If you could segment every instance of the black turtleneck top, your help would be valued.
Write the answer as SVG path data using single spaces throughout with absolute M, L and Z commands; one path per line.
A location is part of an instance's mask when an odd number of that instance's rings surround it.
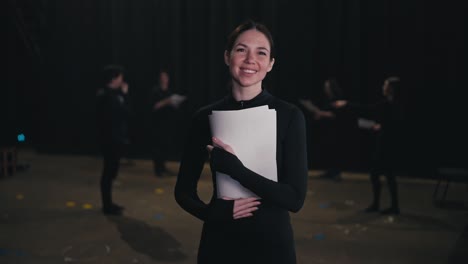
M 295 263 L 294 239 L 288 211 L 298 212 L 304 203 L 307 186 L 307 163 L 305 125 L 303 114 L 297 107 L 275 97 L 264 90 L 252 100 L 244 101 L 236 101 L 230 94 L 221 100 L 199 110 L 193 117 L 184 152 L 175 189 L 175 196 L 176 200 L 182 208 L 204 222 L 199 252 L 199 263 Z M 199 197 L 197 193 L 197 184 L 204 165 L 208 158 L 207 145 L 212 144 L 208 116 L 214 110 L 237 110 L 260 106 L 266 105 L 271 109 L 275 109 L 277 114 L 277 151 L 276 155 L 278 175 L 278 182 L 274 182 L 246 168 L 236 156 L 216 147 L 212 152 L 210 160 L 214 190 L 210 203 L 206 204 Z M 215 171 L 225 172 L 261 198 L 259 208 L 251 217 L 233 220 L 233 201 L 222 200 L 217 198 Z M 229 254 L 229 260 L 219 258 L 225 257 Z
M 124 144 L 128 142 L 128 124 L 130 113 L 130 107 L 128 95 L 123 93 L 120 89 L 111 89 L 108 87 L 99 90 L 98 89 L 96 103 L 98 133 L 99 133 L 98 137 L 100 144 Z

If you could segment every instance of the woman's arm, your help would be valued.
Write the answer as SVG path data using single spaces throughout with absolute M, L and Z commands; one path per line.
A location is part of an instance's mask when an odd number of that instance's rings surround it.
M 209 128 L 204 123 L 208 121 L 201 114 L 197 114 L 193 119 L 186 143 L 174 192 L 177 203 L 186 211 L 203 221 L 211 221 L 233 219 L 233 201 L 217 199 L 212 200 L 211 204 L 205 204 L 199 197 L 197 191 L 197 185 L 205 162 L 207 158 L 206 142 L 205 138 L 209 136 Z
M 229 175 L 238 181 L 245 187 L 252 191 L 264 200 L 293 212 L 299 211 L 303 205 L 307 188 L 307 174 L 308 172 L 306 147 L 305 124 L 303 114 L 296 108 L 294 108 L 287 130 L 287 133 L 283 145 L 283 160 L 277 162 L 282 162 L 283 170 L 280 181 L 276 182 L 268 179 L 246 168 L 238 158 L 233 154 L 219 147 L 214 148 L 211 155 L 211 163 L 215 170 Z
M 172 98 L 168 97 L 167 98 L 160 100 L 155 103 L 154 104 L 153 108 L 154 110 L 158 110 L 164 107 L 170 106 L 171 104 L 171 99 Z
M 299 101 L 304 108 L 310 112 L 314 114 L 322 110 L 310 101 L 311 100 L 300 99 Z

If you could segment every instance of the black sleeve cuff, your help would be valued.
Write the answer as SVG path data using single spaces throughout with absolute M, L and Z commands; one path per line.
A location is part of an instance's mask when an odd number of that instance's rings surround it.
M 208 208 L 208 212 L 207 216 L 205 220 L 207 222 L 222 221 L 226 221 L 233 220 L 233 214 L 234 200 L 233 200 L 214 199 L 210 204 Z
M 242 163 L 238 158 L 238 157 L 220 148 L 216 147 L 212 149 L 211 155 L 210 164 L 213 171 L 217 171 L 229 175 L 234 178 L 239 174 L 244 167 Z

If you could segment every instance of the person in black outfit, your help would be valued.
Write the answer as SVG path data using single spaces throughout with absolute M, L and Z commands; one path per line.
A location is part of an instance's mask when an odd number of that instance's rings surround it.
M 99 133 L 99 140 L 103 157 L 103 169 L 100 183 L 100 187 L 102 200 L 102 210 L 104 214 L 118 215 L 122 214 L 123 207 L 112 202 L 112 184 L 117 176 L 119 168 L 120 160 L 129 142 L 128 137 L 128 117 L 129 113 L 128 100 L 128 85 L 124 81 L 122 67 L 115 65 L 110 65 L 105 67 L 104 72 L 104 79 L 105 87 L 99 90 L 97 94 L 97 121 Z
M 295 245 L 289 212 L 298 212 L 303 206 L 307 188 L 307 160 L 304 116 L 299 108 L 275 97 L 262 88 L 262 80 L 274 65 L 273 40 L 266 26 L 248 20 L 236 28 L 229 37 L 225 52 L 225 62 L 229 68 L 232 80 L 231 91 L 226 97 L 197 111 L 193 117 L 175 189 L 175 199 L 182 208 L 204 222 L 198 253 L 198 263 L 202 264 L 219 263 L 292 264 L 296 263 Z M 214 110 L 238 110 L 265 105 L 271 109 L 275 109 L 277 114 L 277 160 L 278 182 L 272 181 L 246 168 L 236 156 L 231 147 L 211 135 L 208 116 Z M 226 173 L 259 197 L 235 199 L 228 197 L 217 197 L 216 172 Z M 203 166 L 209 155 L 213 184 L 213 196 L 208 204 L 204 203 L 197 194 L 197 186 Z
M 335 107 L 340 108 L 347 106 L 365 115 L 374 114 L 370 117 L 377 122 L 372 126 L 372 130 L 376 132 L 376 142 L 371 165 L 370 178 L 372 186 L 373 198 L 372 204 L 363 211 L 368 212 L 377 212 L 380 208 L 380 198 L 381 188 L 380 175 L 385 175 L 388 185 L 391 198 L 391 206 L 380 213 L 385 214 L 399 215 L 400 211 L 398 197 L 398 191 L 395 170 L 398 166 L 398 162 L 396 158 L 401 150 L 399 142 L 401 139 L 399 132 L 402 120 L 402 109 L 398 98 L 399 92 L 400 81 L 399 77 L 390 77 L 385 80 L 382 89 L 384 100 L 373 105 L 366 106 L 350 103 L 344 100 L 335 102 Z
M 310 99 L 300 99 L 299 102 L 308 113 L 312 114 L 313 120 L 317 122 L 318 128 L 320 132 L 321 138 L 319 146 L 322 151 L 320 151 L 320 157 L 326 161 L 332 159 L 336 160 L 338 155 L 344 151 L 336 150 L 336 147 L 342 145 L 339 141 L 342 137 L 338 136 L 342 129 L 341 114 L 342 111 L 333 107 L 333 103 L 338 100 L 342 100 L 344 99 L 342 90 L 335 78 L 329 78 L 324 81 L 323 86 L 323 99 L 321 103 L 315 103 Z M 338 166 L 334 165 L 326 169 L 324 173 L 319 176 L 319 178 L 328 179 L 339 181 L 342 179 L 341 174 L 341 170 Z
M 153 89 L 150 97 L 151 101 L 151 122 L 152 152 L 154 168 L 154 172 L 156 176 L 160 177 L 164 174 L 173 174 L 166 168 L 166 161 L 174 145 L 173 142 L 173 137 L 175 126 L 178 120 L 177 110 L 180 105 L 185 99 L 185 97 L 174 93 L 170 88 L 170 77 L 168 71 L 162 69 L 159 74 L 159 80 L 157 85 Z

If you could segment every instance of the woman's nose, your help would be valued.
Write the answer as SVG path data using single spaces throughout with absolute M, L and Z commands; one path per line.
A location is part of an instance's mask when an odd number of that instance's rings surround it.
M 245 58 L 245 62 L 248 63 L 253 63 L 254 61 L 254 55 L 253 53 L 249 51 L 249 53 L 248 51 Z

